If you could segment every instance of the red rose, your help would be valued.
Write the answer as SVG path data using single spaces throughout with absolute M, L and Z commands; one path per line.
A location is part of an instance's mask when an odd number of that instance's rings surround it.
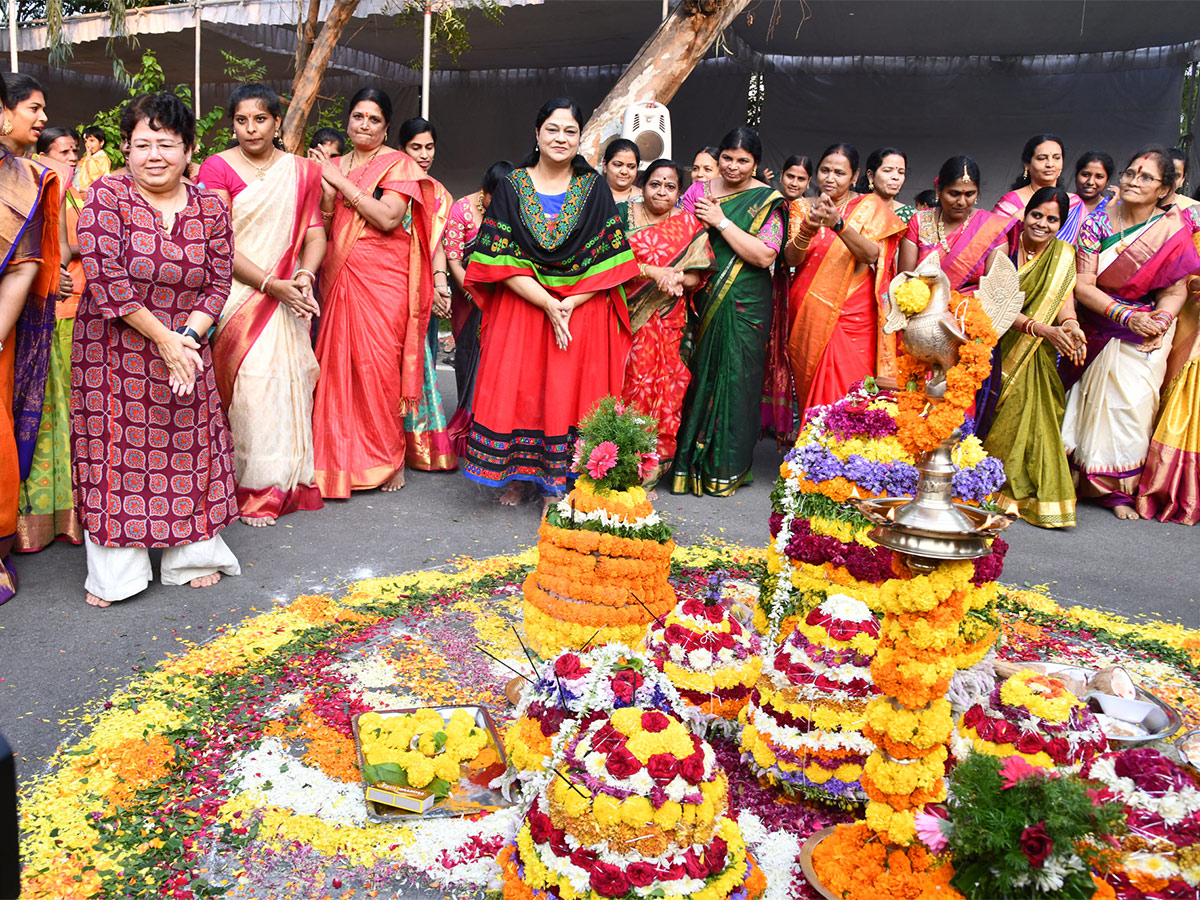
M 583 869 L 590 871 L 598 862 L 598 854 L 594 851 L 580 847 L 570 854 L 571 863 Z
M 613 777 L 621 779 L 628 778 L 642 768 L 642 764 L 637 759 L 624 745 L 610 752 L 606 764 L 606 769 Z
M 693 849 L 690 849 L 684 854 L 683 861 L 686 873 L 690 878 L 705 879 L 708 873 L 708 868 L 705 863 L 700 860 Z
M 1052 852 L 1054 847 L 1053 841 L 1046 830 L 1044 822 L 1040 822 L 1036 825 L 1028 826 L 1022 831 L 1019 841 L 1019 846 L 1033 868 L 1041 869 L 1045 861 Z
M 1035 754 L 1044 749 L 1044 741 L 1040 736 L 1032 732 L 1021 732 L 1020 736 L 1015 743 L 1016 748 L 1019 752 L 1029 754 Z
M 630 891 L 630 882 L 625 873 L 621 868 L 607 863 L 597 862 L 591 873 L 590 880 L 592 889 L 604 897 L 622 897 Z
M 630 864 L 625 873 L 630 883 L 635 887 L 648 887 L 659 877 L 659 871 L 657 867 L 651 864 L 643 862 L 635 862 Z
M 704 757 L 702 752 L 698 750 L 679 762 L 679 772 L 689 783 L 696 784 L 700 783 L 703 779 L 705 774 Z
M 966 727 L 977 728 L 979 724 L 985 717 L 982 709 L 979 705 L 974 705 L 964 714 L 963 722 Z
M 1065 765 L 1069 762 L 1070 750 L 1070 745 L 1066 738 L 1060 737 L 1055 737 L 1047 743 L 1046 750 L 1056 765 Z
M 715 624 L 720 623 L 724 617 L 724 612 L 723 607 L 719 604 L 714 604 L 705 607 L 705 615 L 710 623 Z
M 548 842 L 546 841 L 553 827 L 551 820 L 546 814 L 536 809 L 532 809 L 527 816 L 530 827 L 530 833 L 534 842 L 539 844 Z
M 567 713 L 559 707 L 553 707 L 544 710 L 538 721 L 541 732 L 546 737 L 552 737 L 557 734 L 563 721 L 567 718 Z
M 615 697 L 626 703 L 632 702 L 634 694 L 644 681 L 643 677 L 639 672 L 629 669 L 618 672 L 613 678 L 612 689 Z
M 576 679 L 581 677 L 591 670 L 584 668 L 578 655 L 571 653 L 565 653 L 558 658 L 555 662 L 554 667 L 555 674 L 560 678 L 571 679 Z
M 1020 730 L 1010 722 L 1001 720 L 992 720 L 992 741 L 996 743 L 1015 743 L 1019 738 L 1021 734 Z
M 657 733 L 665 730 L 670 725 L 670 719 L 664 714 L 657 710 L 650 710 L 643 713 L 641 719 L 641 725 L 644 730 L 651 733 Z
M 686 632 L 679 624 L 675 623 L 668 624 L 664 631 L 664 639 L 670 644 L 676 644 L 681 645 L 685 642 Z
M 659 753 L 649 757 L 646 764 L 646 769 L 656 783 L 664 785 L 673 780 L 679 770 L 679 761 L 669 753 Z
M 726 841 L 718 837 L 714 837 L 704 856 L 708 869 L 708 876 L 716 875 L 724 869 L 726 864 L 727 850 L 727 845 Z

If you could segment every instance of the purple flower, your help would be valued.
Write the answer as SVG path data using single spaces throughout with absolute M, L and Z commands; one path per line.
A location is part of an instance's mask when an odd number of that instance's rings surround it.
M 874 493 L 881 493 L 885 486 L 889 468 L 885 463 L 869 461 L 857 454 L 853 454 L 844 462 L 844 477 L 860 486 L 865 490 Z
M 916 492 L 919 474 L 915 467 L 906 463 L 897 462 L 892 465 L 887 473 L 886 484 L 888 496 L 913 496 Z
M 953 477 L 952 487 L 955 495 L 970 503 L 978 503 L 1004 485 L 1005 475 L 1002 463 L 994 457 L 986 457 L 975 466 L 969 469 L 960 469 Z
M 843 465 L 832 452 L 817 444 L 808 444 L 799 451 L 798 463 L 810 480 L 817 482 L 842 476 L 843 471 Z

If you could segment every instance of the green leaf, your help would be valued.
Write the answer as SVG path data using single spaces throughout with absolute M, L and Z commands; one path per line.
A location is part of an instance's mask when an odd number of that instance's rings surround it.
M 409 785 L 405 770 L 395 763 L 386 762 L 377 764 L 366 764 L 363 769 L 363 776 L 368 782 L 374 784 L 385 783 L 405 787 Z
M 425 789 L 432 793 L 439 799 L 444 799 L 448 797 L 452 786 L 450 782 L 440 778 L 435 778 L 427 785 Z
M 448 741 L 448 736 L 444 731 L 434 732 L 433 739 L 436 751 L 441 751 Z

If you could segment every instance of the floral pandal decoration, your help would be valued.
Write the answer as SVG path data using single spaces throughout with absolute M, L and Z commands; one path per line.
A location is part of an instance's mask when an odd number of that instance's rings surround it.
M 560 768 L 535 798 L 512 843 L 498 857 L 505 900 L 549 900 L 560 897 L 587 900 L 634 897 L 688 897 L 697 900 L 756 900 L 766 888 L 766 878 L 751 858 L 737 822 L 728 815 L 728 782 L 710 746 L 690 732 L 680 719 L 661 711 L 627 708 L 591 718 L 569 741 Z
M 727 733 L 736 732 L 738 715 L 746 706 L 762 669 L 759 636 L 740 622 L 721 601 L 724 573 L 713 573 L 703 599 L 693 598 L 683 600 L 664 618 L 651 625 L 645 643 L 645 651 L 654 664 L 678 690 L 684 701 L 695 707 L 708 726 Z
M 572 469 L 580 475 L 568 497 L 550 507 L 539 530 L 538 565 L 523 584 L 525 629 L 530 647 L 545 659 L 565 650 L 609 643 L 639 646 L 649 623 L 674 608 L 677 596 L 667 580 L 674 545 L 670 528 L 661 521 L 639 483 L 657 467 L 655 423 L 612 397 L 603 398 L 581 424 Z
M 767 662 L 746 712 L 741 740 L 742 760 L 762 779 L 789 795 L 849 806 L 866 798 L 861 781 L 865 763 L 874 746 L 862 733 L 865 707 L 876 692 L 869 668 L 879 638 L 879 622 L 864 603 L 844 595 L 831 595 L 801 623 Z

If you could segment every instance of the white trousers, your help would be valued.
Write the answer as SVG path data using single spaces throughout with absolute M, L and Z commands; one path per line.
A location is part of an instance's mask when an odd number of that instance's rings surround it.
M 146 589 L 153 578 L 149 552 L 146 548 L 103 546 L 93 542 L 85 531 L 87 574 L 85 585 L 86 591 L 110 603 L 124 600 Z M 227 575 L 240 575 L 240 565 L 219 534 L 210 539 L 167 548 L 162 553 L 161 580 L 164 585 L 182 585 L 193 579 L 220 572 Z

